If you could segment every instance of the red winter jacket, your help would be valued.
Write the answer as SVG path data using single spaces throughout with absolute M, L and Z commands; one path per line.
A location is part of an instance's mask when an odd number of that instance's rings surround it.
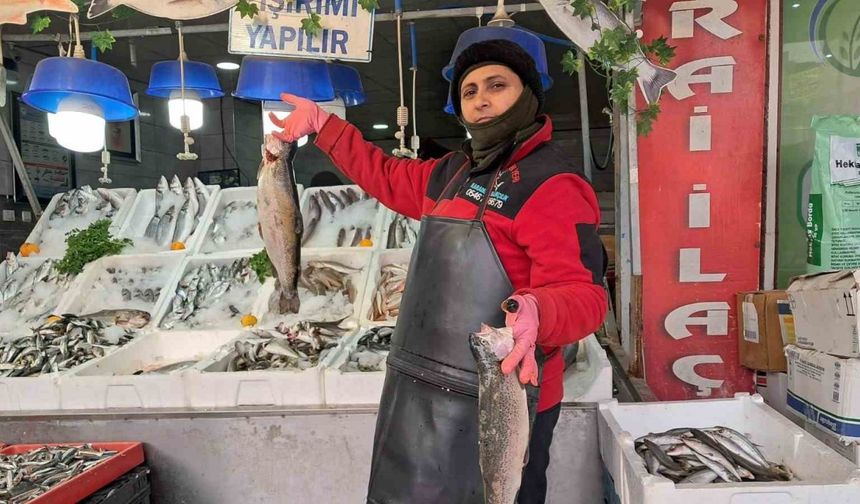
M 502 264 L 517 294 L 531 294 L 536 297 L 539 309 L 539 332 L 537 342 L 548 355 L 559 347 L 579 340 L 598 329 L 606 314 L 607 300 L 602 281 L 604 257 L 598 234 L 599 208 L 595 193 L 588 182 L 551 143 L 552 124 L 548 116 L 541 116 L 543 125 L 539 131 L 516 147 L 512 156 L 496 181 L 483 221 Z M 390 209 L 417 220 L 425 214 L 473 220 L 495 170 L 472 171 L 454 198 L 437 201 L 448 182 L 469 158 L 463 152 L 453 153 L 437 160 L 410 160 L 388 156 L 378 147 L 364 140 L 360 132 L 348 122 L 331 115 L 318 134 L 316 144 L 343 173 Z M 544 365 L 538 411 L 544 411 L 558 404 L 563 396 L 563 361 L 561 352 L 555 352 Z

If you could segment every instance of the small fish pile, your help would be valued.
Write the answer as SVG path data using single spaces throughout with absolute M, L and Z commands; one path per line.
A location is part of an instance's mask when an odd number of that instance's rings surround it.
M 316 366 L 338 343 L 347 330 L 338 325 L 343 321 L 323 322 L 303 321 L 292 325 L 280 324 L 274 332 L 259 330 L 252 331 L 254 336 L 235 341 L 227 365 L 227 372 L 275 369 L 293 369 L 304 370 Z
M 252 281 L 256 280 L 256 275 L 250 266 L 250 258 L 241 258 L 219 266 L 214 263 L 205 264 L 189 270 L 179 282 L 168 313 L 160 326 L 165 329 L 172 329 L 178 326 L 191 328 L 236 317 L 248 312 L 254 301 L 256 286 Z M 243 285 L 251 288 L 241 289 Z
M 385 371 L 385 360 L 390 350 L 391 340 L 394 331 L 393 327 L 379 326 L 370 329 L 360 336 L 355 349 L 351 351 L 348 359 L 345 363 L 341 365 L 340 370 L 344 372 L 355 372 L 359 371 L 364 372 Z
M 381 267 L 380 277 L 373 294 L 372 305 L 370 312 L 370 320 L 375 321 L 388 321 L 395 320 L 399 314 L 399 308 L 403 293 L 405 289 L 407 272 L 407 265 L 401 264 L 389 264 Z
M 236 200 L 228 203 L 222 207 L 214 217 L 209 239 L 204 246 L 203 252 L 213 252 L 228 249 L 253 249 L 260 248 L 262 240 L 259 236 L 257 216 L 257 208 L 256 201 L 244 201 Z
M 651 433 L 635 440 L 635 449 L 642 458 L 649 473 L 666 477 L 676 483 L 693 484 L 705 484 L 713 482 L 772 481 L 790 481 L 794 476 L 786 466 L 769 462 L 754 443 L 746 436 L 726 426 L 700 429 L 690 428 L 675 428 L 662 433 Z
M 67 274 L 59 273 L 56 268 L 56 260 L 48 259 L 35 266 L 31 262 L 21 265 L 14 253 L 10 252 L 0 267 L 0 328 L 10 328 L 14 326 L 30 324 L 35 321 L 42 320 L 54 310 L 59 300 L 59 294 L 69 287 L 74 277 Z
M 130 329 L 115 326 L 109 327 L 103 320 L 67 315 L 56 317 L 32 330 L 34 334 L 12 340 L 0 341 L 0 377 L 27 377 L 63 371 L 105 355 L 106 350 L 124 345 L 133 339 L 135 333 Z
M 386 248 L 390 249 L 409 248 L 414 246 L 417 241 L 420 222 L 419 222 L 397 213 L 388 228 Z
M 110 219 L 123 203 L 123 198 L 115 192 L 105 188 L 97 188 L 95 192 L 90 186 L 86 185 L 62 194 L 49 218 L 51 220 L 58 218 L 63 218 L 73 215 L 81 215 L 89 213 L 93 209 L 102 212 L 102 215 Z
M 155 199 L 155 209 L 144 232 L 144 237 L 154 241 L 161 248 L 177 242 L 184 244 L 195 231 L 201 221 L 207 205 L 211 197 L 209 191 L 198 178 L 187 178 L 183 186 L 178 176 L 174 175 L 170 184 L 163 175 L 156 186 Z
M 319 189 L 309 197 L 303 217 L 305 227 L 302 246 L 315 247 L 356 247 L 362 244 L 362 240 L 371 240 L 374 224 L 379 203 L 363 191 L 348 187 L 340 189 L 336 188 Z
M 350 267 L 335 261 L 312 261 L 307 262 L 307 266 L 303 269 L 299 278 L 299 286 L 304 288 L 313 294 L 317 296 L 340 292 L 348 299 L 350 303 L 354 303 L 357 293 L 352 281 L 351 275 L 362 270 Z
M 0 482 L 0 502 L 10 504 L 19 504 L 28 502 L 45 493 L 53 487 L 78 475 L 118 453 L 116 451 L 96 449 L 90 444 L 74 446 L 45 446 L 28 452 L 17 454 L 0 454 Z
M 94 190 L 89 186 L 84 186 L 64 193 L 60 196 L 55 207 L 46 219 L 40 220 L 45 223 L 39 235 L 31 240 L 39 247 L 38 255 L 45 257 L 61 257 L 65 254 L 67 247 L 66 238 L 69 231 L 85 229 L 96 221 L 104 219 L 113 219 L 126 199 L 119 191 L 102 188 Z

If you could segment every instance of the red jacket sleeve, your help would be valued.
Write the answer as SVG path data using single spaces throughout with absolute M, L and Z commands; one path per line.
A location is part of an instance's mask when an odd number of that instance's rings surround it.
M 390 209 L 417 220 L 421 218 L 423 199 L 431 172 L 437 164 L 438 160 L 421 160 L 403 159 L 385 155 L 382 149 L 363 139 L 359 130 L 349 123 L 332 114 L 318 133 L 315 143 L 330 158 L 337 168 L 368 193 Z
M 539 331 L 537 343 L 546 346 L 562 346 L 579 340 L 600 328 L 607 311 L 607 296 L 602 284 L 603 266 L 603 250 L 597 231 L 599 220 L 599 208 L 595 194 L 587 182 L 574 174 L 555 175 L 542 184 L 527 201 L 515 219 L 513 226 L 513 237 L 531 259 L 530 283 L 528 288 L 520 289 L 516 294 L 533 294 L 537 299 L 539 314 Z

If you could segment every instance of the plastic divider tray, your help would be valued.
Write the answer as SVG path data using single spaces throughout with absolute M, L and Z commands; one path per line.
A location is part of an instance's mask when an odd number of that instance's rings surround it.
M 0 340 L 5 336 L 25 336 L 31 334 L 31 326 L 37 325 L 44 321 L 34 321 L 30 323 L 17 317 L 16 322 L 11 324 L 5 323 L 0 323 Z M 17 277 L 24 278 L 21 274 L 30 275 L 46 261 L 51 259 L 58 260 L 55 258 L 34 256 L 30 257 L 20 257 L 16 260 L 22 268 L 26 268 L 26 271 L 18 269 L 13 275 Z M 67 287 L 54 290 L 51 299 L 42 305 L 45 307 L 52 305 L 51 311 L 56 312 L 61 303 L 63 296 L 68 292 L 74 291 L 76 285 L 81 275 L 78 275 L 71 280 Z M 6 281 L 6 274 L 5 269 L 0 264 L 0 286 Z M 0 303 L 0 313 L 3 313 L 5 310 Z M 5 321 L 6 317 L 0 317 Z
M 100 442 L 90 444 L 96 449 L 117 451 L 118 453 L 76 476 L 53 487 L 45 493 L 29 501 L 28 504 L 65 504 L 79 502 L 115 480 L 130 470 L 144 462 L 144 456 L 143 445 L 138 442 Z M 48 443 L 46 444 L 29 444 L 9 445 L 0 450 L 0 454 L 7 455 L 24 453 L 38 449 L 44 446 L 79 446 L 86 443 Z

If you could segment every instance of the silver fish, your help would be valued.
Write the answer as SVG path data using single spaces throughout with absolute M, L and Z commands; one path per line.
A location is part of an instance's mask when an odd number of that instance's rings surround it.
M 151 315 L 147 311 L 132 309 L 108 309 L 81 316 L 81 318 L 95 320 L 99 321 L 105 324 L 114 325 L 121 327 L 137 329 L 145 327 L 151 321 Z
M 192 205 L 190 199 L 186 199 L 181 208 L 178 214 L 176 226 L 173 238 L 173 242 L 181 242 L 184 244 L 190 236 L 194 230 L 195 217 L 191 209 Z
M 302 245 L 306 244 L 317 228 L 322 212 L 319 199 L 319 194 L 315 193 L 309 199 L 308 213 L 304 220 L 304 232 L 302 241 Z
M 145 231 L 144 236 L 151 238 L 155 238 L 159 228 L 159 223 L 162 218 L 162 206 L 165 193 L 169 190 L 169 185 L 167 179 L 163 176 L 161 176 L 155 190 L 155 194 L 154 213 Z
M 93 19 L 121 5 L 125 5 L 148 15 L 157 17 L 180 20 L 191 20 L 210 16 L 228 9 L 236 4 L 239 0 L 162 0 L 158 1 L 148 0 L 93 0 L 89 9 L 88 18 Z
M 271 135 L 266 135 L 262 161 L 258 173 L 257 205 L 260 232 L 267 252 L 276 273 L 276 291 L 270 303 L 270 309 L 276 313 L 298 313 L 300 305 L 297 288 L 300 271 L 300 260 L 303 225 L 292 163 L 296 150 L 296 144 L 285 145 Z
M 165 213 L 158 224 L 157 237 L 157 244 L 160 246 L 165 246 L 169 244 L 170 240 L 173 236 L 176 224 L 176 213 L 175 206 L 171 206 Z
M 195 224 L 201 220 L 198 214 L 203 214 L 200 211 L 196 190 L 193 180 L 190 177 L 186 179 L 184 187 L 184 194 L 186 199 L 190 201 L 191 205 L 190 208 L 190 215 L 194 218 Z
M 115 192 L 105 188 L 97 188 L 97 191 L 100 196 L 110 203 L 113 208 L 118 210 L 121 205 L 123 201 Z
M 177 175 L 174 175 L 170 182 L 169 187 L 172 192 L 178 195 L 182 195 L 182 185 L 180 180 Z
M 574 14 L 572 3 L 568 0 L 539 0 L 549 16 L 559 29 L 586 54 L 600 39 L 602 31 L 620 28 L 628 30 L 627 26 L 602 2 L 598 0 L 588 0 L 594 8 L 593 20 L 589 17 L 582 18 Z M 632 60 L 630 64 L 638 69 L 638 83 L 643 94 L 648 103 L 654 103 L 658 101 L 663 88 L 672 82 L 676 76 L 675 72 L 654 64 L 640 51 Z
M 210 198 L 210 195 L 208 190 L 201 180 L 196 177 L 193 179 L 197 198 L 198 205 L 198 209 L 197 214 L 198 220 L 202 220 L 203 214 L 206 208 Z
M 479 381 L 478 406 L 479 412 L 479 460 L 484 486 L 484 502 L 488 504 L 513 504 L 519 491 L 530 435 L 529 416 L 525 389 L 514 372 L 504 376 L 499 362 L 513 349 L 513 336 L 510 328 L 496 329 L 482 324 L 481 332 L 469 335 L 470 347 L 476 362 Z

